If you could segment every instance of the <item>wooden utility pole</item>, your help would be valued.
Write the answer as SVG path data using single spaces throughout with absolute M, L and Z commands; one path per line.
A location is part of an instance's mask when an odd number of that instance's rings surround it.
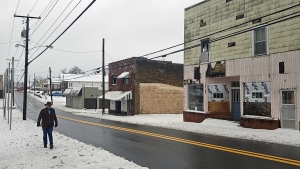
M 24 90 L 23 107 L 23 120 L 26 120 L 27 102 L 27 85 L 28 69 L 28 55 L 29 51 L 28 49 L 29 33 L 29 19 L 41 19 L 41 17 L 37 17 L 25 16 L 14 15 L 14 17 L 17 17 L 26 18 L 26 38 L 25 55 L 25 64 L 24 81 Z
M 52 106 L 53 104 L 52 91 L 52 85 L 51 72 L 51 67 L 49 67 L 49 71 L 50 77 L 49 76 L 50 82 L 50 91 L 51 101 Z
M 103 38 L 102 54 L 102 115 L 106 114 L 105 113 L 105 66 L 104 68 L 105 63 L 104 65 L 105 59 L 105 39 Z

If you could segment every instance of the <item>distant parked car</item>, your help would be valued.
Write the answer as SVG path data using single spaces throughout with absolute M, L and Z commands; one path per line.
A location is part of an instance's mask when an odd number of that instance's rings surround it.
M 64 94 L 60 91 L 53 91 L 51 95 L 49 96 L 53 95 L 51 96 L 60 96 L 64 97 Z

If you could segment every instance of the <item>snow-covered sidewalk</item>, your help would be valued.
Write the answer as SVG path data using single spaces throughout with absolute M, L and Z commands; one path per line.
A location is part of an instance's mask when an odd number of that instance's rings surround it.
M 6 120 L 3 119 L 3 115 L 2 100 L 0 100 L 0 168 L 18 169 L 22 168 L 26 169 L 33 168 L 31 169 L 44 168 L 88 168 L 92 169 L 96 168 L 111 169 L 129 168 L 127 169 L 138 168 L 143 168 L 120 157 L 114 155 L 100 148 L 85 144 L 74 139 L 65 136 L 54 131 L 54 150 L 43 148 L 42 133 L 41 127 L 36 127 L 36 122 L 30 120 L 22 121 L 22 114 L 18 109 L 14 109 L 12 113 L 12 130 L 10 130 Z
M 52 100 L 54 101 L 54 106 L 52 107 L 62 110 L 75 114 L 83 116 L 87 116 L 104 119 L 129 123 L 147 125 L 173 129 L 205 134 L 221 136 L 243 139 L 259 141 L 282 144 L 295 146 L 300 147 L 300 132 L 297 130 L 282 129 L 270 130 L 254 129 L 244 128 L 240 126 L 238 122 L 229 121 L 225 120 L 209 119 L 205 119 L 203 123 L 195 123 L 183 122 L 183 114 L 146 114 L 131 116 L 116 116 L 107 114 L 102 116 L 102 110 L 83 110 L 79 110 L 65 107 L 66 99 L 63 97 L 56 97 Z M 43 103 L 47 101 L 45 98 L 36 98 Z

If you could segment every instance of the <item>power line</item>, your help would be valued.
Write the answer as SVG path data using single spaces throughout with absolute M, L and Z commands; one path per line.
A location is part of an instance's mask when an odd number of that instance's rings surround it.
M 38 55 L 27 64 L 29 64 L 45 52 L 49 47 L 50 46 L 51 46 L 65 33 L 78 19 L 85 13 L 88 8 L 89 10 L 89 7 L 97 0 L 93 0 L 85 9 L 70 25 L 56 38 L 53 42 L 49 45 Z
M 142 57 L 148 56 L 153 54 L 157 53 L 170 49 L 186 44 L 191 42 L 205 38 L 213 35 L 219 33 L 235 28 L 243 25 L 248 23 L 252 23 L 253 20 L 251 20 L 246 22 L 227 28 L 221 30 L 210 34 L 202 37 L 201 38 L 197 38 L 186 42 L 175 45 L 164 49 L 149 53 L 141 56 Z M 270 14 L 265 15 L 259 18 L 264 18 L 281 12 L 297 7 L 299 7 L 300 4 L 296 4 L 298 5 L 294 5 L 290 7 L 280 10 Z M 258 17 L 257 19 L 259 19 Z
M 52 35 L 60 26 L 65 20 L 66 19 L 67 19 L 69 15 L 73 12 L 76 7 L 80 4 L 82 0 L 80 0 L 75 6 L 63 20 L 64 21 L 60 21 L 62 22 L 57 26 L 55 30 L 53 31 L 52 32 L 48 37 L 46 40 L 45 39 L 41 46 L 49 39 Z M 28 58 L 30 59 L 40 48 L 41 47 L 37 48 L 33 54 Z M 50 46 L 52 45 L 47 45 Z
M 37 45 L 45 36 L 54 25 L 62 15 L 69 6 L 73 1 L 74 0 L 71 0 L 69 4 L 68 4 L 66 8 L 65 6 L 65 8 L 53 23 L 49 28 L 40 39 L 36 44 L 34 47 L 38 46 Z
M 291 19 L 295 18 L 300 16 L 300 14 L 290 17 L 286 18 L 288 16 L 285 16 L 277 19 L 271 20 L 273 21 L 266 22 L 257 26 L 256 26 L 235 32 L 221 37 L 217 38 L 214 39 L 209 41 L 209 43 L 215 42 L 221 40 L 231 37 L 241 34 L 251 31 L 252 31 L 260 27 L 262 27 L 268 25 L 268 26 L 271 25 L 285 21 Z M 201 46 L 201 44 L 196 44 L 198 45 L 195 45 L 185 48 L 175 51 L 165 54 L 161 56 L 154 57 L 149 59 L 154 59 L 162 57 L 166 57 L 168 55 L 174 54 L 180 52 L 191 49 L 197 47 Z M 300 12 L 295 12 L 297 13 L 290 14 L 293 15 L 298 13 Z M 275 21 L 277 20 L 279 20 L 279 21 Z M 285 19 L 284 19 L 281 18 L 285 18 Z M 282 20 L 281 20 L 278 19 L 282 19 Z
M 103 50 L 89 51 L 85 51 L 81 52 L 75 51 L 71 51 L 56 49 L 52 48 L 52 50 L 60 51 L 61 52 L 74 53 L 91 53 L 100 52 Z
M 29 16 L 32 10 L 33 10 L 36 5 L 38 1 L 39 0 L 36 0 L 35 4 L 33 6 L 29 12 L 28 14 Z
M 13 19 L 13 23 L 11 31 L 11 34 L 9 48 L 8 53 L 6 59 L 9 57 L 10 50 L 12 38 L 13 31 L 14 27 L 15 17 Z M 15 9 L 15 14 L 16 14 L 19 4 L 20 0 L 19 0 L 17 4 L 16 11 Z
M 8 44 L 18 42 L 20 41 L 14 41 L 12 42 L 0 42 L 0 44 Z
M 45 11 L 45 14 L 47 10 L 48 11 L 49 4 L 51 6 L 50 4 L 52 3 L 52 0 L 51 0 L 46 7 L 45 7 L 40 16 L 43 16 Z M 35 22 L 35 24 L 34 24 L 29 28 L 31 29 L 36 25 L 37 25 L 37 23 L 41 20 L 39 20 Z M 53 0 L 53 2 L 54 2 L 54 1 Z M 49 7 L 49 9 L 50 9 L 50 8 Z M 35 28 L 36 28 L 36 27 L 35 26 Z
M 57 4 L 59 0 L 57 0 L 51 9 L 47 14 L 42 21 L 34 30 L 31 34 L 30 36 L 32 39 L 32 36 L 36 31 L 42 24 L 51 12 Z

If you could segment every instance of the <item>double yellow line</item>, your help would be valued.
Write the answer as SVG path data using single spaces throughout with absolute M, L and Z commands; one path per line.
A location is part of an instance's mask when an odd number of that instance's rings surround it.
M 102 127 L 118 130 L 132 133 L 144 135 L 152 137 L 160 138 L 162 139 L 174 141 L 187 144 L 203 147 L 213 149 L 232 153 L 242 155 L 258 158 L 273 161 L 292 165 L 299 166 L 300 166 L 300 161 L 291 159 L 274 156 L 265 154 L 257 153 L 249 151 L 241 150 L 227 147 L 210 144 L 195 141 L 179 138 L 148 132 L 137 130 L 126 128 L 97 123 L 81 120 L 71 118 L 59 115 L 56 115 L 60 118 L 85 124 Z
M 91 122 L 72 118 L 67 117 L 59 115 L 57 115 L 57 117 L 68 120 L 85 124 L 102 127 L 112 129 L 128 132 L 147 136 L 154 137 L 167 140 L 183 143 L 198 146 L 217 150 L 241 155 L 248 156 L 261 159 L 277 162 L 291 165 L 298 166 L 300 167 L 300 161 L 281 157 L 275 156 L 259 153 L 248 151 L 237 149 L 221 146 L 190 140 L 174 137 L 159 134 L 148 132 L 137 130 L 126 128 L 109 125 Z M 28 101 L 30 105 L 35 107 L 33 104 Z M 38 110 L 40 109 L 36 107 Z

